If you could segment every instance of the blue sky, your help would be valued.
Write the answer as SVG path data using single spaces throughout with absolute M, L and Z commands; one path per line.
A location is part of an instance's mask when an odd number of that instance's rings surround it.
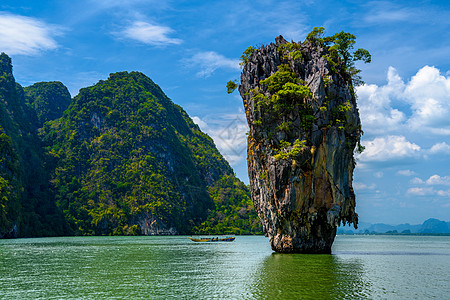
M 357 35 L 357 47 L 368 49 L 372 55 L 372 63 L 360 66 L 366 85 L 357 88 L 358 102 L 364 131 L 363 142 L 367 150 L 359 156 L 353 184 L 357 195 L 357 211 L 364 222 L 393 224 L 406 223 L 417 224 L 432 216 L 450 222 L 450 4 L 446 1 L 241 1 L 88 0 L 32 1 L 3 0 L 0 4 L 0 51 L 12 56 L 16 81 L 25 86 L 41 81 L 61 80 L 75 97 L 79 89 L 107 78 L 109 73 L 121 71 L 141 71 L 157 83 L 174 102 L 182 106 L 202 129 L 214 138 L 216 144 L 231 164 L 239 178 L 248 183 L 246 160 L 246 125 L 242 102 L 238 94 L 226 95 L 225 83 L 240 76 L 239 57 L 247 47 L 270 43 L 281 33 L 287 40 L 302 41 L 314 26 L 323 26 L 330 35 L 341 30 Z

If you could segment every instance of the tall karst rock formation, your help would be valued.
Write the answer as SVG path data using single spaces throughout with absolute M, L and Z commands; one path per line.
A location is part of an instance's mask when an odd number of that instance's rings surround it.
M 275 42 L 257 49 L 251 47 L 243 54 L 243 68 L 239 90 L 244 102 L 247 120 L 250 128 L 248 139 L 248 165 L 252 199 L 274 251 L 288 253 L 329 253 L 336 234 L 336 228 L 340 222 L 357 224 L 358 218 L 355 212 L 355 196 L 352 185 L 353 170 L 355 166 L 354 151 L 356 147 L 360 148 L 361 125 L 351 79 L 360 71 L 354 68 L 354 64 L 341 57 L 335 47 L 331 49 L 323 39 L 317 39 L 313 36 L 302 43 L 288 42 L 280 35 Z

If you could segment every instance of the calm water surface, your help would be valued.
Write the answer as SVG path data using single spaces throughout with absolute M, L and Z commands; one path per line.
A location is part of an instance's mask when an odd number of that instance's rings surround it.
M 268 239 L 261 236 L 238 236 L 233 243 L 193 243 L 185 237 L 80 237 L 0 240 L 0 299 L 171 299 L 175 298 L 192 299 L 450 299 L 450 237 L 398 236 L 337 236 L 332 255 L 322 255 L 276 254 L 271 251 Z

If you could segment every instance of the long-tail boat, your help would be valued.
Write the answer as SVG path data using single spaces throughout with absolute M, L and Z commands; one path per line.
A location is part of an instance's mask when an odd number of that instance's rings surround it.
M 231 242 L 235 240 L 235 237 L 217 238 L 197 238 L 187 237 L 191 240 L 195 242 Z

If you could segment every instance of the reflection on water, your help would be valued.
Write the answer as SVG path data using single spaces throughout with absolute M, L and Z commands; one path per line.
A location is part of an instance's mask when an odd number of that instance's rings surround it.
M 333 255 L 283 254 L 276 254 L 274 253 L 266 258 L 262 264 L 256 275 L 257 279 L 252 287 L 252 297 L 260 299 L 362 299 L 370 298 L 370 288 L 369 283 L 363 280 L 363 267 L 360 259 L 342 259 Z
M 49 238 L 0 241 L 0 299 L 127 299 L 166 299 L 176 298 L 193 299 L 239 299 L 246 294 L 247 281 L 253 279 L 249 274 L 254 272 L 264 256 L 271 253 L 266 240 L 262 238 L 242 238 L 238 243 L 193 243 L 185 237 L 77 237 L 73 238 Z
M 450 237 L 337 236 L 331 255 L 273 254 L 266 238 L 258 237 L 238 237 L 234 243 L 193 243 L 185 237 L 85 237 L 0 240 L 0 299 L 241 299 L 446 299 L 450 293 Z

